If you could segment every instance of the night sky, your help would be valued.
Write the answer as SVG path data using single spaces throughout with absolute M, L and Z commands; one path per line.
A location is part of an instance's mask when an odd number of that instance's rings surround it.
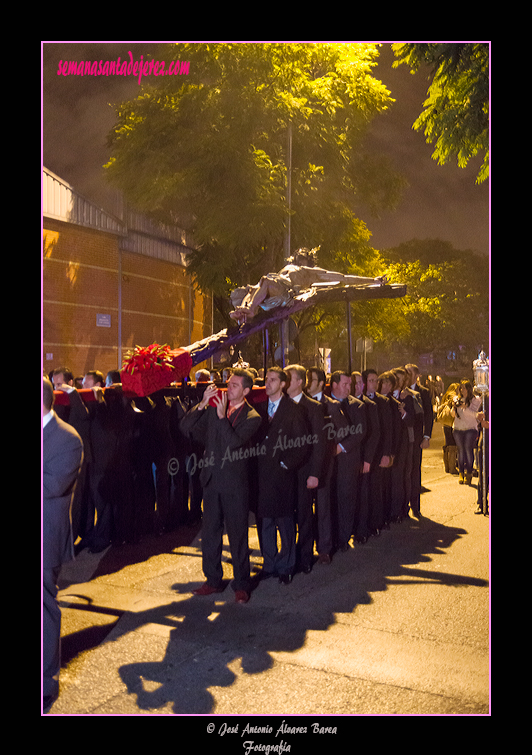
M 420 72 L 412 76 L 406 64 L 393 70 L 394 56 L 387 41 L 382 47 L 378 65 L 372 73 L 385 84 L 396 101 L 387 113 L 373 121 L 368 143 L 388 155 L 409 184 L 396 211 L 376 220 L 369 216 L 362 216 L 372 233 L 371 245 L 377 249 L 389 248 L 414 239 L 439 239 L 450 242 L 458 250 L 470 249 L 480 254 L 489 254 L 489 182 L 478 185 L 474 182 L 481 163 L 480 157 L 466 169 L 459 169 L 455 162 L 440 167 L 432 158 L 433 145 L 426 144 L 423 134 L 412 129 L 413 122 L 421 112 L 429 84 L 425 75 Z M 132 51 L 135 61 L 152 49 L 152 43 L 90 43 L 86 42 L 64 43 L 43 43 L 42 142 L 43 165 L 71 184 L 88 199 L 110 211 L 115 212 L 114 196 L 105 184 L 102 167 L 109 157 L 106 138 L 114 123 L 114 112 L 110 104 L 135 97 L 141 90 L 134 77 L 107 77 L 103 76 L 65 77 L 57 75 L 59 60 L 98 60 L 129 59 L 128 50 Z

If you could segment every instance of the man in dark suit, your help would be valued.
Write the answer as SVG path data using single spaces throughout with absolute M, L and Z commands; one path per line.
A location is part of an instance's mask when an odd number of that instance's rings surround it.
M 296 561 L 295 546 L 296 542 L 295 513 L 297 490 L 297 471 L 309 455 L 311 448 L 311 436 L 307 424 L 304 410 L 283 392 L 289 381 L 287 373 L 278 367 L 272 367 L 266 372 L 265 385 L 266 401 L 257 406 L 262 415 L 261 442 L 261 452 L 258 459 L 257 513 L 261 535 L 261 546 L 263 558 L 263 570 L 262 577 L 277 576 L 282 584 L 289 584 L 292 580 Z M 281 550 L 277 549 L 277 531 L 281 538 Z
M 232 559 L 234 576 L 233 585 L 236 603 L 245 603 L 249 600 L 251 587 L 248 539 L 249 513 L 249 460 L 255 450 L 251 444 L 261 424 L 260 416 L 245 400 L 253 385 L 253 376 L 248 370 L 235 369 L 227 384 L 227 392 L 220 392 L 213 383 L 207 387 L 200 402 L 181 419 L 181 428 L 186 434 L 203 441 L 205 450 L 201 459 L 191 457 L 188 462 L 191 474 L 199 474 L 203 489 L 202 562 L 206 583 L 194 592 L 198 595 L 207 595 L 222 591 L 223 570 L 221 561 L 224 524 L 227 530 Z
M 433 427 L 434 417 L 431 396 L 429 389 L 421 385 L 419 381 L 420 374 L 419 369 L 415 364 L 407 364 L 405 368 L 408 376 L 408 384 L 411 390 L 420 394 L 423 413 L 417 412 L 414 427 L 414 438 L 412 468 L 412 477 L 410 499 L 410 507 L 414 516 L 420 517 L 421 474 L 422 454 L 424 449 L 429 447 Z
M 43 484 L 42 518 L 43 540 L 43 708 L 48 709 L 56 698 L 59 692 L 61 612 L 56 599 L 58 589 L 57 580 L 61 565 L 74 557 L 71 523 L 71 509 L 73 496 L 83 459 L 83 444 L 80 436 L 75 429 L 58 417 L 53 410 L 53 387 L 48 378 L 43 378 L 42 480 Z
M 355 371 L 351 373 L 352 383 L 352 394 L 365 404 L 368 428 L 363 444 L 362 451 L 357 508 L 355 513 L 354 536 L 356 542 L 365 543 L 370 535 L 369 518 L 372 505 L 370 479 L 381 432 L 379 415 L 376 403 L 365 394 L 365 387 L 362 373 Z
M 381 374 L 378 379 L 378 391 L 388 399 L 389 416 L 391 425 L 392 445 L 392 455 L 391 466 L 384 469 L 384 525 L 387 526 L 391 523 L 401 519 L 401 507 L 404 495 L 404 481 L 408 439 L 408 417 L 404 405 L 395 394 L 397 385 L 401 385 L 392 369 Z M 401 390 L 397 387 L 398 396 Z
M 319 564 L 330 564 L 333 547 L 332 505 L 333 484 L 337 446 L 336 439 L 347 426 L 347 421 L 341 410 L 340 402 L 328 396 L 325 392 L 326 377 L 325 373 L 321 368 L 314 366 L 309 369 L 307 375 L 307 390 L 310 396 L 324 407 L 325 414 L 323 432 L 324 455 L 323 470 L 316 493 L 316 542 Z
M 91 403 L 90 448 L 90 459 L 87 470 L 86 489 L 87 525 L 84 532 L 79 532 L 83 539 L 76 544 L 76 553 L 87 547 L 91 553 L 98 553 L 108 548 L 113 541 L 119 543 L 130 541 L 151 530 L 150 516 L 139 514 L 144 507 L 154 509 L 154 494 L 151 495 L 151 508 L 148 502 L 148 491 L 153 490 L 153 476 L 147 453 L 134 459 L 134 448 L 145 435 L 141 430 L 145 422 L 146 415 L 134 407 L 122 390 L 121 385 L 116 384 L 105 389 L 105 394 L 97 392 L 99 400 Z M 150 472 L 150 488 L 146 484 L 146 471 Z
M 324 426 L 325 418 L 325 406 L 304 393 L 307 374 L 306 368 L 301 365 L 294 364 L 288 366 L 285 370 L 290 379 L 286 394 L 304 410 L 311 437 L 310 453 L 305 463 L 297 471 L 298 481 L 296 517 L 297 527 L 297 544 L 296 548 L 297 568 L 304 573 L 309 574 L 313 565 L 314 531 L 314 497 L 323 474 L 325 450 Z
M 67 403 L 54 403 L 54 411 L 57 417 L 72 426 L 79 434 L 83 442 L 84 457 L 77 483 L 71 509 L 72 528 L 74 543 L 78 536 L 83 537 L 91 525 L 86 493 L 89 483 L 89 473 L 92 460 L 92 455 L 90 435 L 91 431 L 91 416 L 90 411 L 94 402 L 85 403 L 74 386 L 73 374 L 66 368 L 59 368 L 54 371 L 53 378 L 54 391 L 61 391 L 67 398 Z
M 392 464 L 393 450 L 393 431 L 391 410 L 389 406 L 389 398 L 378 392 L 379 375 L 375 369 L 368 369 L 362 372 L 365 394 L 376 404 L 379 417 L 380 432 L 379 438 L 370 472 L 370 503 L 368 524 L 370 535 L 378 535 L 386 523 L 385 510 L 385 477 Z
M 394 517 L 398 522 L 407 517 L 411 497 L 412 479 L 412 469 L 414 438 L 414 427 L 416 420 L 416 414 L 422 413 L 420 396 L 408 387 L 408 376 L 406 371 L 402 366 L 391 369 L 396 382 L 393 396 L 400 402 L 401 419 L 405 432 L 403 432 L 402 459 L 403 463 L 402 482 L 402 491 L 400 485 L 397 485 L 397 477 L 395 475 L 392 505 L 394 512 Z
M 336 545 L 342 551 L 349 550 L 349 542 L 353 532 L 355 512 L 357 507 L 358 479 L 360 472 L 363 443 L 368 428 L 366 413 L 366 408 L 362 402 L 351 395 L 351 377 L 348 372 L 336 371 L 331 375 L 331 396 L 340 402 L 342 412 L 348 422 L 344 433 L 338 434 L 335 461 L 335 503 L 334 510 L 337 518 L 336 525 Z

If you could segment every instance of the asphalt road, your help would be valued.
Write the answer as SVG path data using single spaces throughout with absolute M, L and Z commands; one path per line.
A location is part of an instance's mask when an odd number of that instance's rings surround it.
M 63 617 L 63 663 L 60 695 L 47 715 L 175 715 L 201 737 L 201 742 L 229 752 L 253 752 L 263 745 L 272 752 L 302 752 L 307 738 L 335 747 L 360 715 L 490 715 L 490 662 L 489 517 L 475 514 L 477 486 L 462 486 L 442 469 L 442 429 L 436 425 L 431 447 L 423 456 L 421 520 L 409 519 L 345 553 L 338 553 L 330 566 L 315 566 L 310 575 L 297 575 L 289 587 L 270 580 L 259 585 L 246 605 L 235 605 L 233 590 L 202 599 L 190 592 L 204 581 L 201 569 L 201 531 L 188 528 L 132 546 L 112 548 L 97 556 L 85 552 L 61 571 L 59 598 Z M 261 566 L 256 529 L 250 524 L 253 569 Z M 228 549 L 224 549 L 226 577 L 231 578 Z M 287 726 L 305 728 L 306 734 L 282 728 Z M 252 726 L 272 727 L 260 734 Z

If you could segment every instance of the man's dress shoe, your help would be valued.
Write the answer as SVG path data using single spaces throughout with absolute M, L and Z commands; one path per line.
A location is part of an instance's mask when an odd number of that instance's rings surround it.
M 211 586 L 205 583 L 199 588 L 193 590 L 193 594 L 202 596 L 206 596 L 211 595 L 215 593 L 219 593 L 223 592 L 223 587 L 216 588 Z

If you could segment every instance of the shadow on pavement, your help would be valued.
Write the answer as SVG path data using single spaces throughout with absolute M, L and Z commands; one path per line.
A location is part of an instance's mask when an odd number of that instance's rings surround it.
M 419 521 L 410 519 L 349 552 L 337 554 L 330 566 L 316 566 L 310 575 L 297 575 L 290 586 L 280 586 L 275 579 L 259 583 L 247 605 L 235 605 L 232 590 L 227 587 L 224 593 L 207 597 L 177 597 L 190 593 L 199 583 L 176 583 L 172 587 L 176 594 L 176 600 L 152 609 L 124 615 L 113 633 L 113 642 L 131 632 L 153 624 L 168 628 L 168 636 L 158 642 L 167 642 L 162 660 L 127 663 L 120 666 L 119 674 L 129 693 L 135 695 L 139 709 L 156 712 L 161 708 L 176 714 L 209 714 L 214 710 L 215 700 L 209 688 L 230 686 L 236 681 L 235 662 L 239 661 L 242 675 L 258 675 L 274 667 L 273 653 L 295 651 L 303 647 L 308 631 L 325 631 L 337 621 L 337 614 L 352 614 L 358 606 L 372 602 L 372 593 L 386 590 L 392 585 L 417 582 L 440 584 L 455 587 L 488 586 L 485 580 L 420 568 L 420 564 L 432 562 L 434 555 L 443 553 L 460 537 L 467 534 L 465 530 L 446 526 L 424 518 Z

